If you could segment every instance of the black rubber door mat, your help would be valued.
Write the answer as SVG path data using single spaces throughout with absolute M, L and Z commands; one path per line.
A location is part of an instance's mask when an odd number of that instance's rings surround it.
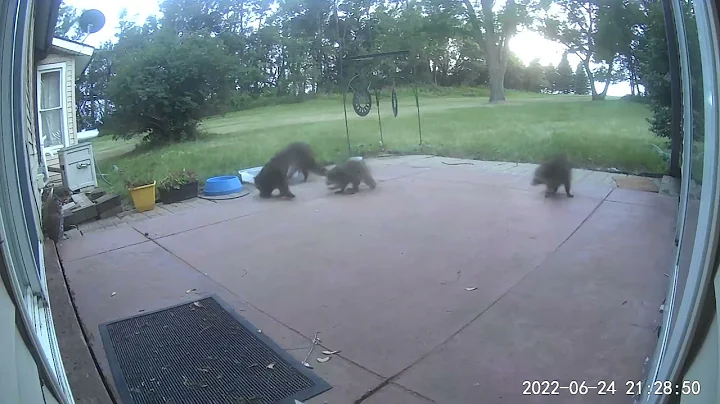
M 116 386 L 123 404 L 152 404 L 156 403 L 191 404 L 294 404 L 296 399 L 302 401 L 328 390 L 331 386 L 297 361 L 215 295 L 198 300 L 100 325 L 101 336 Z

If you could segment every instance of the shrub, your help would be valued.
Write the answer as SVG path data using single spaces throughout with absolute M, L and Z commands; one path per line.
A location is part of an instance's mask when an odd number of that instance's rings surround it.
M 159 188 L 167 190 L 172 189 L 180 189 L 181 186 L 190 183 L 198 181 L 198 177 L 194 171 L 184 169 L 182 170 L 173 172 L 167 175 L 159 184 Z
M 146 35 L 140 32 L 128 34 L 118 43 L 113 68 L 114 75 L 108 83 L 108 97 L 113 101 L 113 108 L 107 120 L 108 129 L 118 137 L 126 139 L 142 134 L 145 140 L 154 143 L 161 143 L 195 139 L 198 133 L 198 124 L 207 111 L 226 103 L 234 87 L 233 72 L 237 67 L 237 62 L 227 51 L 222 41 L 214 37 L 198 35 L 177 36 L 174 32 L 161 29 L 146 36 L 144 41 L 135 41 L 133 35 Z

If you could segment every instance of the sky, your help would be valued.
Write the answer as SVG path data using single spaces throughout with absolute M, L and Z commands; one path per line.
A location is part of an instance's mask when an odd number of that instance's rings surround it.
M 127 9 L 129 18 L 140 24 L 149 16 L 159 14 L 159 0 L 126 0 L 115 2 L 99 2 L 95 0 L 64 0 L 64 3 L 72 6 L 81 11 L 94 8 L 102 11 L 106 18 L 105 26 L 98 32 L 90 35 L 84 42 L 91 46 L 97 46 L 102 43 L 109 40 L 115 41 L 115 36 L 119 23 L 119 15 L 123 8 Z M 542 65 L 552 64 L 557 65 L 560 61 L 565 48 L 563 45 L 547 40 L 539 34 L 529 31 L 522 31 L 510 40 L 510 48 L 526 65 L 535 58 L 539 58 Z M 629 83 L 618 83 L 610 86 L 608 96 L 622 96 L 630 93 Z M 576 67 L 580 60 L 576 55 L 569 54 L 568 59 L 572 67 Z M 599 82 L 595 88 L 602 89 Z

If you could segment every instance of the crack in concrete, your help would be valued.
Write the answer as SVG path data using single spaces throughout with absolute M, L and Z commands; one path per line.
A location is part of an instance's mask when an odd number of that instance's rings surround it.
M 496 304 L 500 300 L 513 290 L 519 284 L 551 258 L 595 213 L 606 200 L 608 193 L 595 207 L 577 227 L 541 262 L 532 269 L 494 301 L 468 322 L 447 338 L 435 346 L 419 358 L 395 374 L 389 377 L 355 401 L 354 404 L 359 404 L 366 400 L 381 390 L 381 389 L 390 384 L 400 385 L 394 382 L 406 372 L 433 353 L 437 351 L 444 346 L 457 335 L 468 327 Z
M 301 332 L 278 319 L 249 302 L 243 299 L 231 290 L 197 268 L 182 258 L 178 256 L 161 244 L 155 239 L 149 239 L 149 241 L 153 243 L 197 272 L 209 279 L 209 280 L 244 304 L 254 309 L 277 323 L 311 342 L 313 337 L 309 337 Z M 334 355 L 382 380 L 383 376 L 369 369 L 349 358 L 340 354 Z M 434 403 L 435 402 L 419 393 L 400 385 L 397 386 L 410 393 Z M 321 344 L 316 345 L 327 350 L 329 348 Z
M 389 377 L 385 377 L 345 356 L 338 354 L 337 356 L 360 369 L 365 371 L 374 376 L 384 380 L 357 399 L 353 404 L 359 404 L 371 397 L 388 385 L 393 385 L 408 393 L 433 403 L 435 401 L 415 391 L 395 382 L 399 377 L 429 356 L 444 346 L 457 335 L 468 327 L 509 293 L 532 273 L 540 267 L 580 229 L 607 199 L 612 192 L 608 192 L 603 198 L 597 198 L 599 201 L 594 208 L 581 222 L 545 259 L 526 274 L 487 307 L 449 336 L 403 369 Z M 159 240 L 175 235 L 264 212 L 265 209 L 225 219 L 204 225 L 155 238 L 152 238 L 132 225 L 130 227 L 144 236 L 148 240 L 89 255 L 89 257 L 141 244 L 150 241 L 194 270 L 207 278 L 221 289 L 233 296 L 240 302 L 254 309 L 285 328 L 310 341 L 312 338 L 288 325 L 249 302 L 243 299 L 235 293 L 162 245 Z M 385 182 L 399 180 L 418 175 L 424 172 L 420 170 L 380 181 Z M 487 186 L 500 187 L 517 191 L 530 192 L 526 189 L 520 189 L 505 185 L 481 184 Z M 449 181 L 458 183 L 473 184 L 472 182 L 462 181 Z M 306 201 L 312 201 L 326 196 L 317 196 Z M 425 179 L 443 182 L 432 178 Z

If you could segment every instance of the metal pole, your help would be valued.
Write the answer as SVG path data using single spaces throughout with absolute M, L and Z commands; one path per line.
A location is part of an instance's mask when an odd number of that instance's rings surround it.
M 419 103 L 419 99 L 418 94 L 417 87 L 413 86 L 415 99 L 416 101 L 416 105 L 418 121 L 419 141 L 419 145 L 422 145 L 422 136 L 421 121 Z
M 376 108 L 377 112 L 378 120 L 380 135 L 380 140 L 381 146 L 384 146 L 383 133 L 382 128 L 380 111 L 379 104 L 379 95 L 380 91 L 376 89 L 375 93 L 376 103 Z
M 416 102 L 417 115 L 418 121 L 419 144 L 421 147 L 423 143 L 422 136 L 421 119 L 420 114 L 419 99 L 417 87 L 415 77 L 416 79 L 416 71 L 414 67 L 411 67 L 410 75 L 413 82 L 408 81 L 413 89 Z
M 343 63 L 344 34 L 341 38 L 340 34 L 339 23 L 338 9 L 338 5 L 337 1 L 334 1 L 337 34 L 338 34 L 339 45 L 338 58 L 337 60 L 339 64 L 339 73 L 338 84 L 342 83 L 344 79 L 343 70 L 344 61 Z M 348 149 L 348 157 L 352 156 L 350 139 L 349 134 L 349 128 L 347 115 L 346 102 L 347 89 L 345 85 L 342 85 L 342 92 L 343 102 L 344 116 L 346 132 L 346 137 Z
M 346 90 L 344 86 L 343 89 L 343 103 L 344 115 L 345 121 L 346 135 L 348 150 L 348 157 L 352 156 L 350 139 L 349 134 L 349 130 L 347 114 L 346 103 Z M 342 71 L 342 66 L 340 70 Z

